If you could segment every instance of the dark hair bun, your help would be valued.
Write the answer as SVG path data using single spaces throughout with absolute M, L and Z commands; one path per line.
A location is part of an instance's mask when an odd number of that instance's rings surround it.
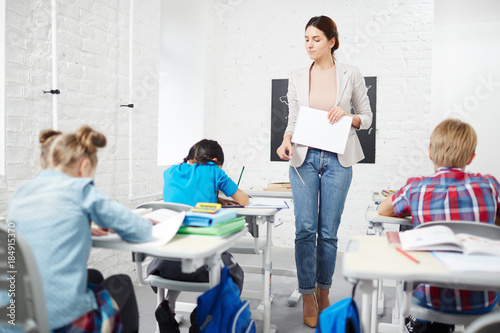
M 39 142 L 43 145 L 47 143 L 56 136 L 62 134 L 62 132 L 53 130 L 51 129 L 47 129 L 49 130 L 44 130 L 40 132 L 39 138 Z
M 313 26 L 318 29 L 324 33 L 328 40 L 335 38 L 335 43 L 331 50 L 332 56 L 335 51 L 339 48 L 339 42 L 337 26 L 335 22 L 329 17 L 321 15 L 323 16 L 316 16 L 311 18 L 305 26 L 306 31 L 309 26 Z
M 76 139 L 87 152 L 94 154 L 97 150 L 97 148 L 101 148 L 106 146 L 106 137 L 100 132 L 93 130 L 90 126 L 84 125 L 79 128 L 75 134 Z

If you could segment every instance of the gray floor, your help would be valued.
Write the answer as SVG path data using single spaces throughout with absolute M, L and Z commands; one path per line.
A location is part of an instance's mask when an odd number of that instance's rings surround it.
M 272 278 L 272 292 L 274 299 L 272 306 L 272 314 L 271 323 L 277 325 L 277 331 L 290 333 L 307 332 L 314 332 L 314 330 L 303 324 L 302 317 L 302 300 L 294 307 L 288 306 L 288 298 L 296 286 L 296 278 L 290 277 L 283 277 L 274 275 Z M 154 332 L 156 323 L 154 316 L 154 312 L 156 305 L 156 296 L 149 287 L 136 286 L 136 291 L 140 312 L 140 332 Z M 337 259 L 336 270 L 333 281 L 333 286 L 330 293 L 331 304 L 351 295 L 352 285 L 343 278 L 341 270 L 342 266 L 342 255 L 340 252 Z M 272 255 L 274 268 L 295 268 L 294 259 L 294 250 L 290 248 L 273 248 Z M 256 274 L 245 274 L 245 289 L 254 290 L 258 290 L 261 280 L 261 276 Z M 240 265 L 259 265 L 261 261 L 260 256 L 235 254 L 235 256 Z M 179 301 L 196 303 L 196 297 L 200 294 L 183 292 L 179 298 Z M 393 304 L 393 297 L 391 289 L 384 288 L 386 296 L 386 313 L 390 313 L 390 308 Z M 187 320 L 181 324 L 181 332 L 186 333 L 189 331 L 189 313 L 183 313 Z M 258 333 L 262 332 L 262 321 L 256 321 L 257 331 Z M 258 304 L 256 300 L 251 300 L 252 307 L 255 308 Z M 381 321 L 387 322 L 390 319 L 383 317 Z M 355 297 L 359 304 L 359 298 Z

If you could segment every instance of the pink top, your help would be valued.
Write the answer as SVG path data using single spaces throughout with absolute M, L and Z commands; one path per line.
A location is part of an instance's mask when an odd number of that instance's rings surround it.
M 337 91 L 336 68 L 335 64 L 332 68 L 325 70 L 314 69 L 314 65 L 310 70 L 310 79 L 309 102 L 311 108 L 322 110 L 329 111 L 336 105 Z

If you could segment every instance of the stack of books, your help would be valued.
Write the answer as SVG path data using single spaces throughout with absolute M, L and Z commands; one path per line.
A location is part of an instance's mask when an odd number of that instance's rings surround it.
M 291 192 L 291 186 L 290 182 L 274 182 L 268 184 L 268 187 L 263 189 L 264 191 L 268 191 L 287 192 Z
M 237 217 L 237 212 L 230 209 L 220 209 L 214 213 L 208 213 L 193 211 L 186 212 L 182 226 L 180 226 L 177 233 L 180 234 L 190 234 L 216 236 L 221 237 L 240 230 L 245 227 L 245 216 Z

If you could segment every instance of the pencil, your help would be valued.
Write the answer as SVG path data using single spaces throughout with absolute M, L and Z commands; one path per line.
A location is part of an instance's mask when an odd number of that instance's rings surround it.
M 303 184 L 304 186 L 305 184 L 305 183 L 300 174 L 295 166 L 292 167 L 295 169 L 295 170 L 298 176 Z
M 241 171 L 239 179 L 237 185 L 239 186 L 243 173 L 243 172 L 245 168 L 245 166 L 243 166 Z
M 396 250 L 401 253 L 405 256 L 411 260 L 416 263 L 419 263 L 419 261 L 400 248 L 398 247 L 396 247 Z

